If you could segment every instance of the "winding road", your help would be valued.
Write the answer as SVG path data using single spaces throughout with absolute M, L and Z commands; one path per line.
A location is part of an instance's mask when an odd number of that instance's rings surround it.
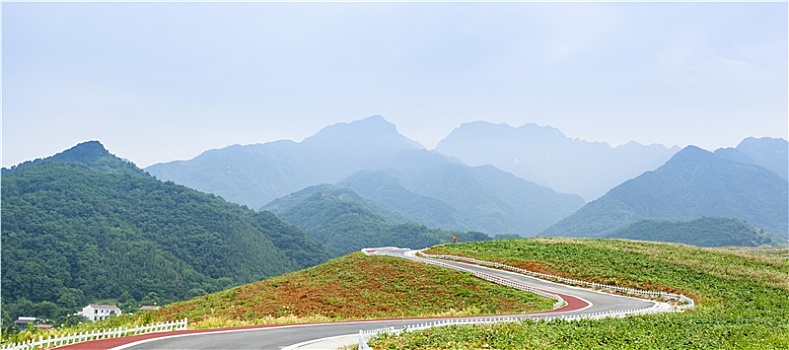
M 437 318 L 425 318 L 423 319 L 397 319 L 280 326 L 276 326 L 238 330 L 210 331 L 195 333 L 174 335 L 150 339 L 113 348 L 119 349 L 279 349 L 311 340 L 353 334 L 358 334 L 360 330 L 371 330 L 389 327 L 402 328 L 407 325 L 412 325 L 441 320 Z M 560 284 L 518 274 L 511 272 L 458 262 L 441 260 L 441 262 L 468 270 L 481 272 L 512 281 L 522 283 L 547 292 L 560 295 L 566 302 L 565 306 L 553 310 L 513 316 L 526 317 L 537 319 L 541 318 L 573 315 L 586 316 L 604 312 L 614 312 L 638 309 L 657 308 L 666 305 L 658 302 L 599 292 Z M 378 248 L 371 254 L 410 258 L 408 249 L 393 248 Z M 465 317 L 462 319 L 482 319 L 487 317 Z

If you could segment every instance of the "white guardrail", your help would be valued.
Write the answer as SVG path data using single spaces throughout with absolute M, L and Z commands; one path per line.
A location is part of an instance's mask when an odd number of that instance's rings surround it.
M 185 330 L 187 329 L 188 320 L 185 318 L 178 321 L 173 321 L 141 326 L 130 328 L 120 327 L 115 329 L 95 330 L 88 332 L 69 334 L 46 338 L 45 340 L 41 335 L 38 340 L 31 340 L 20 343 L 4 344 L 0 346 L 0 350 L 18 350 L 41 349 L 46 349 L 89 341 L 152 333 Z
M 617 292 L 651 298 L 660 298 L 679 302 L 675 309 L 682 310 L 695 307 L 694 301 L 680 294 L 653 291 L 649 291 L 613 286 L 556 276 L 527 270 L 503 264 L 470 258 L 450 255 L 430 255 L 420 251 L 417 253 L 429 259 L 407 256 L 409 259 L 456 270 L 468 272 L 486 280 L 518 289 L 530 292 L 556 300 L 554 309 L 560 307 L 564 304 L 564 300 L 558 295 L 543 291 L 524 284 L 500 278 L 496 276 L 470 270 L 430 259 L 438 259 L 459 261 L 516 272 L 525 275 L 563 283 L 570 285 L 590 287 L 596 290 Z M 360 330 L 358 350 L 372 350 L 366 342 L 373 337 L 383 333 L 394 334 L 399 332 L 420 330 L 443 326 L 471 324 L 486 324 L 504 322 L 519 322 L 526 317 L 505 316 L 501 317 L 473 318 L 439 320 L 422 324 L 405 326 L 402 330 L 397 330 L 392 327 L 365 331 Z M 649 308 L 600 312 L 580 315 L 562 315 L 541 317 L 535 320 L 548 322 L 557 319 L 569 321 L 584 319 L 597 319 L 609 317 L 623 317 L 627 315 L 640 314 L 659 312 L 659 304 Z
M 451 319 L 440 320 L 413 325 L 407 325 L 402 329 L 396 329 L 392 327 L 364 331 L 360 329 L 359 336 L 359 343 L 358 350 L 373 350 L 367 343 L 370 339 L 383 333 L 392 334 L 397 334 L 406 331 L 415 331 L 444 326 L 478 324 L 487 324 L 511 322 L 520 322 L 529 316 L 503 316 L 501 317 L 473 318 Z M 650 308 L 600 312 L 590 314 L 578 315 L 566 315 L 548 316 L 532 319 L 537 322 L 549 322 L 555 320 L 574 321 L 584 319 L 598 319 L 612 317 L 623 317 L 627 315 L 642 314 L 657 312 L 657 307 Z
M 613 291 L 625 294 L 635 295 L 650 298 L 661 298 L 665 300 L 674 300 L 678 302 L 677 308 L 682 309 L 690 309 L 694 308 L 695 304 L 693 300 L 681 294 L 670 293 L 655 291 L 649 291 L 608 285 L 567 278 L 541 273 L 531 271 L 495 262 L 491 262 L 464 257 L 449 255 L 432 255 L 419 252 L 419 254 L 427 258 L 459 261 L 511 271 L 525 275 L 549 280 L 571 285 L 588 287 L 597 290 L 606 290 Z
M 525 284 L 501 278 L 487 273 L 475 271 L 444 263 L 440 261 L 419 258 L 417 257 L 408 257 L 413 260 L 447 268 L 470 273 L 479 278 L 495 283 L 511 287 L 516 289 L 533 293 L 545 297 L 556 300 L 556 301 L 552 308 L 558 308 L 564 305 L 565 302 L 561 296 L 535 288 Z

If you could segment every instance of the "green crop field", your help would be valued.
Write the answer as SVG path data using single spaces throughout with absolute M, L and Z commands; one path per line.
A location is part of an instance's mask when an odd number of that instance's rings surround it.
M 539 238 L 436 246 L 427 252 L 433 254 L 452 254 L 499 262 L 568 277 L 622 286 L 681 293 L 696 300 L 696 309 L 685 312 L 595 320 L 511 323 L 485 326 L 452 326 L 373 339 L 370 344 L 376 349 L 583 349 L 591 348 L 632 349 L 789 349 L 789 261 L 786 248 L 700 248 L 691 246 L 618 240 L 591 239 Z

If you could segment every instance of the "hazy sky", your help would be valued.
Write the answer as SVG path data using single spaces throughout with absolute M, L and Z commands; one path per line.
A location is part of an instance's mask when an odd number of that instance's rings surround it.
M 379 114 L 398 126 L 398 131 L 431 149 L 456 126 L 477 119 L 519 126 L 528 122 L 557 127 L 570 137 L 618 145 L 633 140 L 645 144 L 696 145 L 709 149 L 734 146 L 745 136 L 787 137 L 788 77 L 787 3 L 160 3 L 2 3 L 2 165 L 7 167 L 28 160 L 49 156 L 86 140 L 100 140 L 111 152 L 143 167 L 160 162 L 191 158 L 208 149 L 286 139 L 299 141 L 326 126 Z

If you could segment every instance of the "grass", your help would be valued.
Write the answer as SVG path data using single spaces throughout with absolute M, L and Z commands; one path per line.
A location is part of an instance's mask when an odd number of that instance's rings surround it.
M 314 267 L 166 306 L 159 310 L 117 317 L 94 323 L 86 323 L 70 328 L 19 332 L 13 339 L 3 339 L 10 342 L 102 329 L 134 326 L 189 318 L 189 329 L 201 329 L 264 325 L 306 323 L 383 318 L 461 316 L 518 313 L 546 310 L 552 308 L 553 300 L 483 281 L 468 274 L 398 258 L 382 256 L 366 256 L 357 252 L 335 259 Z
M 520 324 L 500 324 L 488 326 L 454 326 L 379 338 L 370 343 L 376 349 L 529 349 L 533 348 L 560 349 L 591 348 L 616 349 L 789 349 L 789 261 L 786 248 L 699 248 L 691 246 L 619 240 L 589 239 L 539 238 L 436 246 L 427 252 L 433 254 L 453 254 L 500 262 L 523 267 L 536 266 L 542 271 L 568 277 L 622 286 L 682 293 L 696 300 L 696 309 L 682 313 L 636 316 L 619 319 L 587 320 L 572 322 L 557 321 L 549 323 L 524 322 Z
M 449 316 L 516 313 L 550 309 L 553 301 L 538 296 L 485 282 L 467 274 L 397 258 L 382 256 L 365 256 L 360 253 L 353 253 L 311 268 L 167 306 L 152 314 L 153 321 L 189 318 L 191 328 L 213 328 L 217 327 L 338 321 L 345 320 L 384 318 Z

